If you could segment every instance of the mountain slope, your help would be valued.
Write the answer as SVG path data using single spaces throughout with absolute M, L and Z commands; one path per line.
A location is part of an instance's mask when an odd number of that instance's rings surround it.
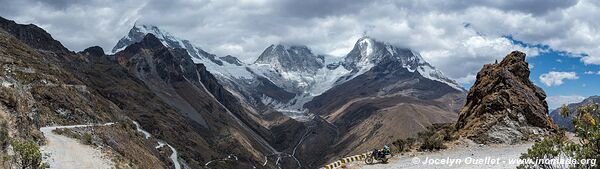
M 130 165 L 144 168 L 144 161 L 135 161 L 133 157 L 156 156 L 152 159 L 161 159 L 165 168 L 172 166 L 168 154 L 159 153 L 154 142 L 134 139 L 125 141 L 121 140 L 137 135 L 131 120 L 138 121 L 142 127 L 158 139 L 164 140 L 175 148 L 179 153 L 179 161 L 187 167 L 200 168 L 208 161 L 224 158 L 234 154 L 238 160 L 212 163 L 212 167 L 225 168 L 250 168 L 258 164 L 265 168 L 275 168 L 275 162 L 262 166 L 265 156 L 276 151 L 264 140 L 262 135 L 270 136 L 266 130 L 259 134 L 255 133 L 261 126 L 250 128 L 237 116 L 227 108 L 242 107 L 239 103 L 226 99 L 232 97 L 216 83 L 210 84 L 209 73 L 204 70 L 202 66 L 194 64 L 186 51 L 181 49 L 167 49 L 157 38 L 150 35 L 113 56 L 106 56 L 100 47 L 92 47 L 78 53 L 67 51 L 51 51 L 45 46 L 34 41 L 28 41 L 29 45 L 0 28 L 0 65 L 1 69 L 0 78 L 2 92 L 0 92 L 0 124 L 8 126 L 1 128 L 7 131 L 12 138 L 43 142 L 43 137 L 39 131 L 40 126 L 117 122 L 118 126 L 107 131 L 114 131 L 102 135 L 104 145 L 127 160 L 131 161 Z M 43 29 L 43 33 L 29 33 L 40 37 L 29 37 L 33 39 L 48 39 L 55 42 Z M 22 29 L 14 32 L 27 35 L 29 27 L 10 25 Z M 281 115 L 271 114 L 272 118 L 285 122 Z M 122 135 L 111 135 L 116 132 Z M 211 92 L 205 85 L 210 86 Z M 247 121 L 253 120 L 248 117 Z
M 162 30 L 155 26 L 137 25 L 130 30 L 129 34 L 122 38 L 112 50 L 117 51 L 126 45 L 139 41 L 141 34 L 150 33 L 155 34 L 165 46 L 172 48 L 184 48 L 192 57 L 195 63 L 203 63 L 208 71 L 215 75 L 220 83 L 229 91 L 237 94 L 236 96 L 261 111 L 263 107 L 275 109 L 299 120 L 306 120 L 311 117 L 311 113 L 305 108 L 305 104 L 335 86 L 350 80 L 364 73 L 380 63 L 382 59 L 394 59 L 399 60 L 403 67 L 411 72 L 419 72 L 421 76 L 432 80 L 444 83 L 458 90 L 464 90 L 455 82 L 447 78 L 438 70 L 433 67 L 417 54 L 407 49 L 401 49 L 386 43 L 379 42 L 371 38 L 366 37 L 359 39 L 352 51 L 345 58 L 335 58 L 330 56 L 316 55 L 306 46 L 298 45 L 287 46 L 279 44 L 268 46 L 253 64 L 242 64 L 234 57 L 221 57 L 217 58 L 212 54 L 205 52 L 198 47 L 190 47 L 189 41 L 179 39 Z
M 152 34 L 147 34 L 145 38 L 140 42 L 129 46 L 124 50 L 115 54 L 115 57 L 119 64 L 125 67 L 133 76 L 142 81 L 147 86 L 164 102 L 177 109 L 184 116 L 194 121 L 187 125 L 194 126 L 194 131 L 202 135 L 212 148 L 214 145 L 209 144 L 215 144 L 218 146 L 234 146 L 229 149 L 240 156 L 255 160 L 262 158 L 265 154 L 269 154 L 275 151 L 272 147 L 252 130 L 247 127 L 242 121 L 225 106 L 213 95 L 208 90 L 201 81 L 202 73 L 206 76 L 206 72 L 203 72 L 202 66 L 194 64 L 186 51 L 179 48 L 173 49 L 167 48 Z M 206 157 L 206 153 L 191 156 L 195 158 L 202 157 Z M 207 148 L 205 151 L 216 151 Z
M 571 113 L 568 118 L 567 116 L 566 118 L 562 117 L 561 112 L 561 107 L 550 112 L 549 115 L 553 120 L 560 128 L 564 128 L 569 131 L 574 132 L 575 130 L 572 120 L 576 113 Z M 591 96 L 578 103 L 572 103 L 567 105 L 567 109 L 568 108 L 570 112 L 575 112 L 577 107 L 583 106 L 591 104 L 600 104 L 600 96 Z
M 453 87 L 444 82 L 434 80 L 422 75 L 418 70 L 422 67 L 428 65 L 410 50 L 397 48 L 371 39 L 364 38 L 357 41 L 354 48 L 339 65 L 347 67 L 352 72 L 338 80 L 339 84 L 312 99 L 304 106 L 328 123 L 328 128 L 335 128 L 335 133 L 324 139 L 307 139 L 300 152 L 316 149 L 324 151 L 325 159 L 331 159 L 337 156 L 351 155 L 368 151 L 376 147 L 392 142 L 396 139 L 401 138 L 413 137 L 419 132 L 436 123 L 453 123 L 458 117 L 457 111 L 464 104 L 464 91 L 460 88 Z M 314 147 L 320 142 L 326 142 L 331 146 L 325 147 Z
M 0 28 L 1 28 L 8 33 L 13 35 L 17 39 L 33 48 L 40 50 L 56 52 L 70 52 L 58 41 L 53 39 L 52 36 L 42 29 L 32 24 L 24 25 L 15 23 L 14 21 L 8 20 L 4 18 L 0 17 Z
M 40 128 L 46 126 L 85 124 L 94 124 L 110 122 L 126 124 L 131 120 L 122 115 L 127 113 L 120 107 L 95 89 L 86 85 L 87 81 L 79 78 L 78 74 L 62 66 L 65 62 L 77 60 L 84 61 L 85 57 L 71 52 L 59 50 L 51 51 L 51 49 L 64 49 L 60 43 L 51 38 L 45 31 L 34 25 L 16 25 L 13 21 L 1 24 L 8 24 L 11 28 L 19 28 L 11 33 L 0 27 L 0 80 L 0 126 L 0 133 L 5 133 L 0 140 L 4 145 L 0 149 L 0 156 L 8 155 L 7 150 L 10 146 L 6 144 L 7 139 L 22 141 L 31 141 L 41 144 L 46 144 L 46 138 L 40 133 Z M 166 168 L 166 164 L 156 160 L 163 158 L 153 145 L 142 142 L 131 141 L 127 143 L 121 143 L 117 146 L 138 147 L 135 155 L 148 158 L 143 162 L 128 159 L 116 163 L 134 167 L 145 167 L 152 166 L 156 168 Z M 123 156 L 119 148 L 103 148 L 109 155 L 103 158 L 115 159 Z M 124 133 L 135 132 L 126 128 L 115 128 L 120 132 Z M 24 40 L 18 39 L 18 34 L 28 36 Z M 5 168 L 7 164 L 5 160 L 0 168 Z M 51 45 L 52 47 L 44 46 L 44 44 Z M 49 158 L 55 157 L 51 153 Z M 159 165 L 145 165 L 152 163 Z
M 205 58 L 198 59 L 191 55 L 200 48 L 184 48 L 195 63 L 201 63 L 206 71 L 211 72 L 206 76 L 213 81 L 200 78 L 202 82 L 217 99 L 231 110 L 239 110 L 233 113 L 253 130 L 264 138 L 279 151 L 293 154 L 303 166 L 317 167 L 335 156 L 371 150 L 373 145 L 390 143 L 393 139 L 409 137 L 435 123 L 450 123 L 457 119 L 457 113 L 464 102 L 464 90 L 455 82 L 447 78 L 415 52 L 409 49 L 400 48 L 365 36 L 357 41 L 353 50 L 344 57 L 338 57 L 315 55 L 307 46 L 274 44 L 266 48 L 256 61 L 250 64 L 243 64 L 234 57 L 212 57 L 222 61 L 222 65 Z M 153 26 L 144 26 L 136 25 L 129 34 L 121 40 L 115 49 L 119 49 L 119 44 L 135 37 L 136 32 L 155 33 L 162 44 L 172 50 L 179 48 L 186 43 Z M 292 120 L 286 120 L 273 112 L 281 112 L 305 123 L 300 124 Z M 241 104 L 245 109 L 235 108 Z M 224 84 L 221 88 L 213 84 Z M 398 121 L 404 125 L 398 127 Z M 152 30 L 137 31 L 148 28 Z

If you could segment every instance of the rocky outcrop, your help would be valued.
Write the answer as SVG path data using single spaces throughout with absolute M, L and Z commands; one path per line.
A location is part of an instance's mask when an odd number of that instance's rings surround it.
M 243 62 L 239 60 L 239 59 L 235 57 L 230 55 L 227 55 L 223 57 L 220 57 L 218 58 L 230 64 L 232 64 L 238 66 L 242 66 L 243 64 Z
M 529 78 L 530 72 L 528 64 L 525 60 L 525 53 L 517 51 L 513 51 L 504 58 L 500 63 L 484 65 L 477 76 L 477 80 L 470 90 L 467 97 L 467 101 L 460 113 L 456 126 L 458 135 L 469 138 L 480 143 L 516 143 L 523 140 L 533 139 L 537 136 L 542 136 L 557 129 L 551 118 L 547 115 L 548 107 L 545 100 L 546 96 L 545 92 L 540 88 L 534 85 Z

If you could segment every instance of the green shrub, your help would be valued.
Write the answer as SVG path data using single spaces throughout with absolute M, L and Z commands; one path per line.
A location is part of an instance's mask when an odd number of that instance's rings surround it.
M 403 152 L 409 150 L 412 145 L 414 144 L 415 140 L 414 138 L 409 138 L 405 139 L 397 139 L 396 141 L 392 142 L 392 146 L 393 144 L 396 148 L 398 152 Z
M 452 139 L 451 136 L 452 129 L 446 124 L 434 124 L 433 126 L 429 127 L 428 126 L 428 130 L 418 133 L 418 138 L 421 144 L 419 148 L 421 149 L 419 150 L 436 150 L 448 148 L 444 145 L 444 142 Z
M 14 160 L 14 164 L 19 168 L 26 169 L 34 169 L 43 168 L 42 163 L 42 157 L 38 144 L 32 141 L 23 141 L 23 142 L 16 140 L 12 140 L 11 143 L 13 150 L 15 154 L 12 159 Z
M 424 138 L 420 147 L 421 150 L 436 150 L 448 148 L 443 144 L 445 139 L 443 134 L 438 133 L 434 133 L 433 135 Z
M 91 139 L 93 139 L 92 135 L 89 133 L 84 133 L 81 138 L 81 139 L 83 143 L 83 144 L 90 145 L 94 142 L 92 142 L 93 140 Z
M 1 125 L 0 123 L 0 152 L 1 152 L 7 148 L 10 142 L 10 138 L 5 126 L 7 125 Z
M 563 156 L 577 160 L 588 159 L 595 159 L 595 164 L 580 164 L 567 166 L 570 168 L 600 168 L 599 164 L 600 158 L 600 125 L 597 124 L 600 113 L 596 104 L 591 104 L 586 106 L 578 107 L 574 113 L 573 122 L 576 130 L 575 134 L 579 139 L 579 143 L 576 143 L 568 139 L 562 131 L 556 135 L 548 137 L 542 141 L 534 144 L 527 152 L 522 154 L 520 158 L 525 160 L 529 159 L 533 160 L 538 159 L 551 159 Z M 521 165 L 517 168 L 565 168 L 565 165 Z M 561 115 L 566 118 L 572 113 L 565 105 L 561 109 Z
M 7 168 L 7 162 L 10 162 L 10 157 L 6 152 L 6 150 L 8 146 L 10 143 L 10 138 L 7 131 L 6 132 L 5 128 L 0 128 L 0 168 Z

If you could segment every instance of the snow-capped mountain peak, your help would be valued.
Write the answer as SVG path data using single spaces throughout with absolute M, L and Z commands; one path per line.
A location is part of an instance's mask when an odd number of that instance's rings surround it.
M 207 70 L 214 74 L 221 75 L 225 78 L 250 78 L 250 73 L 245 69 L 245 64 L 235 57 L 234 56 L 216 57 L 216 55 L 209 53 L 199 47 L 194 45 L 188 40 L 181 39 L 158 27 L 153 25 L 136 24 L 132 28 L 115 46 L 112 51 L 114 53 L 121 51 L 126 47 L 134 43 L 139 42 L 143 39 L 146 34 L 152 34 L 161 41 L 162 44 L 170 48 L 183 48 L 187 51 L 194 63 L 203 63 Z
M 119 41 L 112 50 L 111 52 L 114 53 L 124 49 L 127 46 L 134 43 L 139 42 L 143 39 L 146 34 L 152 34 L 156 37 L 166 46 L 170 48 L 182 48 L 186 49 L 191 56 L 195 63 L 200 63 L 200 60 L 207 59 L 212 61 L 219 65 L 222 65 L 221 61 L 214 59 L 215 55 L 209 53 L 191 44 L 190 41 L 180 39 L 174 36 L 168 32 L 156 26 L 152 25 L 146 25 L 142 24 L 140 25 L 136 24 L 132 29 L 130 29 L 129 33 L 120 40 Z
M 360 54 L 364 57 L 367 57 L 371 55 L 372 55 L 373 51 L 373 42 L 374 40 L 368 37 L 364 37 L 360 39 L 359 39 L 358 43 L 361 50 L 362 51 L 364 51 Z
M 465 91 L 459 84 L 443 75 L 443 73 L 427 62 L 424 59 L 419 53 L 410 49 L 397 47 L 388 43 L 378 41 L 370 37 L 361 37 L 356 43 L 353 49 L 345 58 L 342 64 L 346 69 L 354 71 L 356 76 L 361 74 L 369 70 L 384 60 L 395 60 L 410 72 L 418 71 L 423 77 L 444 83 L 458 90 Z
M 220 83 L 231 89 L 238 89 L 240 95 L 254 103 L 260 102 L 270 106 L 293 117 L 302 118 L 307 110 L 303 107 L 305 103 L 335 87 L 349 81 L 379 65 L 389 63 L 398 64 L 390 69 L 396 70 L 405 69 L 412 73 L 416 71 L 423 77 L 444 83 L 460 91 L 465 91 L 457 83 L 447 78 L 438 70 L 425 61 L 418 53 L 406 48 L 399 48 L 387 43 L 381 42 L 369 37 L 364 37 L 357 40 L 352 50 L 344 57 L 327 56 L 314 54 L 311 49 L 303 45 L 291 45 L 275 44 L 268 46 L 252 64 L 245 64 L 235 57 L 229 55 L 221 57 L 209 53 L 196 46 L 192 45 L 189 41 L 180 39 L 155 26 L 149 25 L 136 25 L 114 47 L 113 52 L 117 52 L 129 45 L 142 40 L 145 35 L 149 33 L 153 34 L 166 46 L 170 48 L 185 48 L 195 64 L 202 63 L 210 73 L 216 76 Z
M 296 45 L 288 46 L 279 44 L 269 46 L 257 59 L 254 63 L 261 65 L 269 65 L 275 69 L 281 71 L 289 71 L 310 72 L 314 72 L 324 66 L 324 56 L 320 56 L 313 54 L 311 50 L 306 46 L 300 45 Z
M 159 39 L 160 39 L 164 46 L 173 47 L 184 48 L 183 42 L 179 40 L 169 33 L 161 30 L 157 26 L 151 25 L 138 25 L 136 24 L 129 32 L 127 35 L 122 38 L 112 50 L 111 52 L 114 53 L 124 49 L 127 46 L 134 43 L 139 42 L 143 39 L 146 34 L 150 33 L 154 35 Z

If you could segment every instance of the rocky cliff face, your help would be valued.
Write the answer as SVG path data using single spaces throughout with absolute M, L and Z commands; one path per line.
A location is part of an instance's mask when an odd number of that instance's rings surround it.
M 513 51 L 504 58 L 500 63 L 484 65 L 477 76 L 477 80 L 470 90 L 467 97 L 467 101 L 460 113 L 456 126 L 459 135 L 473 140 L 480 143 L 515 143 L 524 140 L 533 139 L 533 137 L 547 134 L 556 130 L 557 126 L 552 121 L 547 114 L 548 108 L 546 101 L 545 102 L 546 95 L 542 89 L 534 85 L 529 79 L 530 72 L 528 64 L 525 60 L 525 54 L 517 51 Z

